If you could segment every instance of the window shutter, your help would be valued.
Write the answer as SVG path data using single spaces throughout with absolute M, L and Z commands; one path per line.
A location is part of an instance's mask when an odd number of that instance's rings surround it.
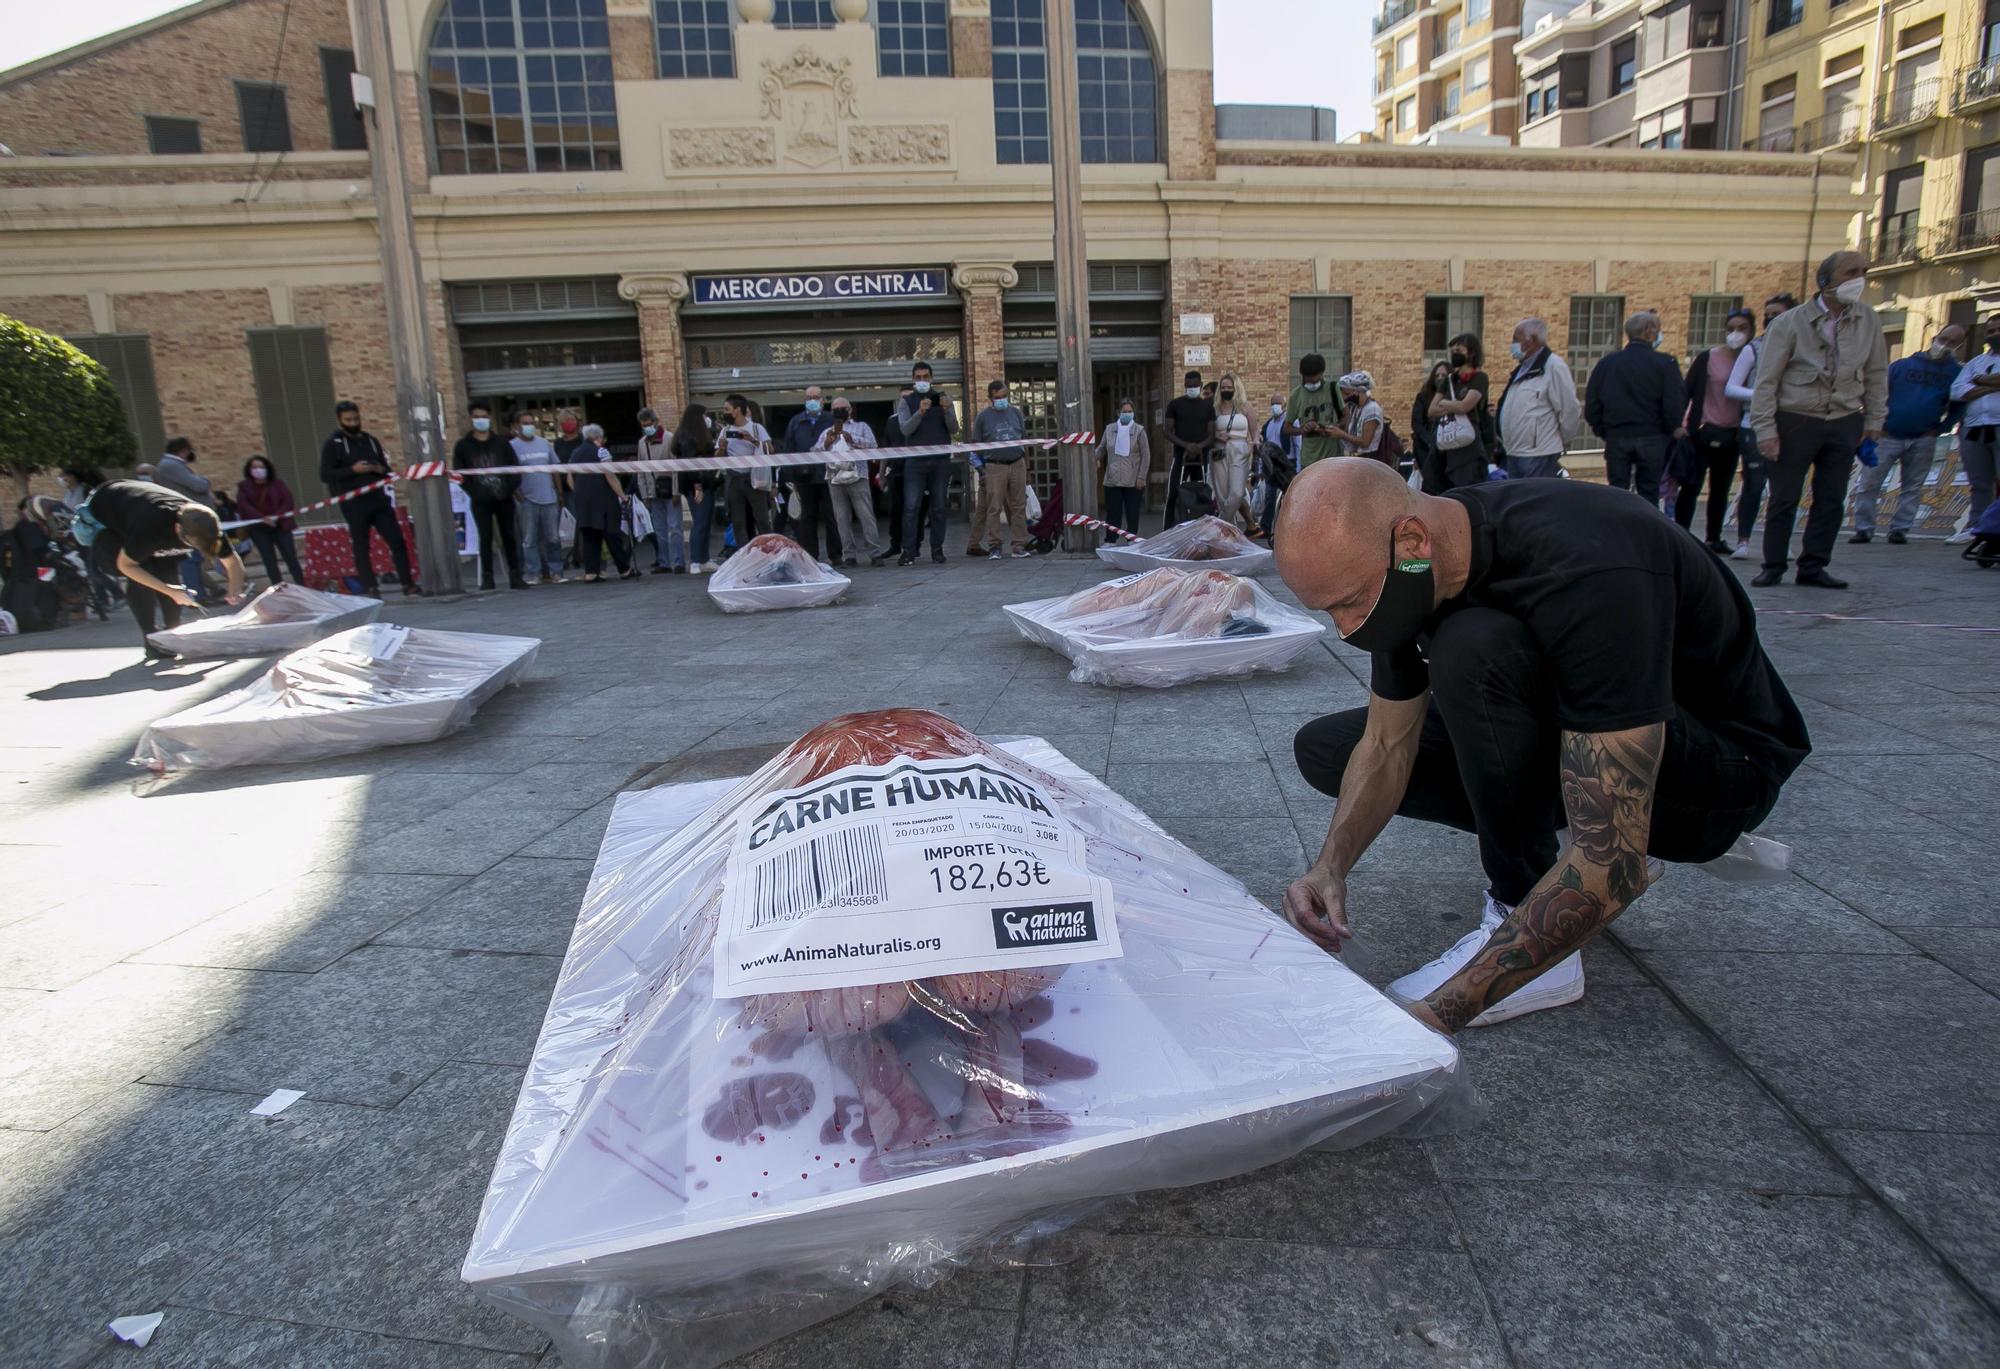
M 367 146 L 365 129 L 361 114 L 354 102 L 351 78 L 356 70 L 355 55 L 351 49 L 322 47 L 320 51 L 332 147 L 337 150 L 363 150 Z
M 286 91 L 284 86 L 238 81 L 237 90 L 242 138 L 245 152 L 254 153 L 281 153 L 293 150 Z
M 134 463 L 155 458 L 164 448 L 166 437 L 158 395 L 148 335 L 78 335 L 67 340 L 104 366 L 124 406 L 128 427 L 135 439 Z
M 318 327 L 256 328 L 246 331 L 264 441 L 264 452 L 302 504 L 320 491 L 319 454 L 322 438 L 332 428 L 334 396 L 326 331 Z
M 199 155 L 202 150 L 199 121 L 193 119 L 153 116 L 145 116 L 150 152 L 155 155 Z

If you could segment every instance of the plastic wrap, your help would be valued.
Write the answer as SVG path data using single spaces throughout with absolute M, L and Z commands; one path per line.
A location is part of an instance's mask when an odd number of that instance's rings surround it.
M 289 762 L 433 740 L 467 725 L 477 708 L 534 663 L 539 639 L 416 629 L 373 623 L 341 633 L 287 655 L 248 685 L 152 723 L 140 740 L 132 762 L 158 772 Z
M 375 621 L 383 605 L 379 599 L 319 591 L 287 582 L 269 587 L 231 615 L 193 619 L 178 627 L 148 634 L 148 645 L 186 659 L 211 659 L 283 653 L 295 650 L 338 632 Z
M 750 776 L 620 796 L 461 1273 L 477 1292 L 552 1335 L 568 1369 L 713 1365 L 837 1313 L 898 1282 L 924 1282 L 1059 1228 L 1104 1196 L 1226 1178 L 1330 1141 L 1411 1124 L 1464 1094 L 1455 1051 L 1113 793 L 1035 738 L 988 744 L 928 711 L 896 710 L 832 719 Z
M 708 579 L 708 594 L 723 611 L 733 613 L 821 606 L 843 598 L 852 582 L 826 564 L 815 561 L 798 543 L 780 534 L 760 534 L 735 553 Z
M 1282 670 L 1323 634 L 1324 624 L 1276 599 L 1253 581 L 1220 571 L 1183 571 L 1163 568 L 1119 579 L 1067 596 L 1003 607 L 1021 634 L 1070 658 L 1076 665 L 1069 678 L 1084 683 L 1162 687 L 1204 678 Z
M 1215 569 L 1243 575 L 1259 574 L 1271 567 L 1273 552 L 1258 546 L 1232 524 L 1215 516 L 1205 516 L 1175 525 L 1143 541 L 1102 546 L 1098 550 L 1099 558 L 1127 571 L 1143 571 L 1164 567 L 1183 569 Z

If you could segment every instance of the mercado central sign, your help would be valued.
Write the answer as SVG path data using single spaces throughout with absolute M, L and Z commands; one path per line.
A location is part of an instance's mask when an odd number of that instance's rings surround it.
M 694 276 L 691 281 L 692 304 L 697 306 L 806 301 L 834 301 L 942 297 L 949 293 L 947 274 L 943 269 L 873 269 L 855 271 Z

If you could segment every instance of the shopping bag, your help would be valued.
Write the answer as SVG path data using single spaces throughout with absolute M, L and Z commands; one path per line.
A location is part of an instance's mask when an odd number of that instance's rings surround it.
M 572 513 L 565 507 L 559 515 L 559 542 L 570 543 L 574 541 L 577 531 L 576 523 Z
M 1033 486 L 1029 485 L 1025 490 L 1025 517 L 1029 523 L 1039 522 L 1043 512 L 1041 502 Z
M 635 542 L 653 535 L 654 529 L 649 510 L 643 500 L 634 499 L 628 502 L 631 512 L 631 536 Z

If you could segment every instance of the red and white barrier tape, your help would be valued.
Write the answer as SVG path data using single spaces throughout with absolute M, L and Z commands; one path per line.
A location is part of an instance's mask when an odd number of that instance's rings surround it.
M 1066 514 L 1063 520 L 1066 526 L 1088 528 L 1108 533 L 1120 539 L 1131 541 L 1142 540 L 1137 535 L 1096 519 L 1081 514 Z

